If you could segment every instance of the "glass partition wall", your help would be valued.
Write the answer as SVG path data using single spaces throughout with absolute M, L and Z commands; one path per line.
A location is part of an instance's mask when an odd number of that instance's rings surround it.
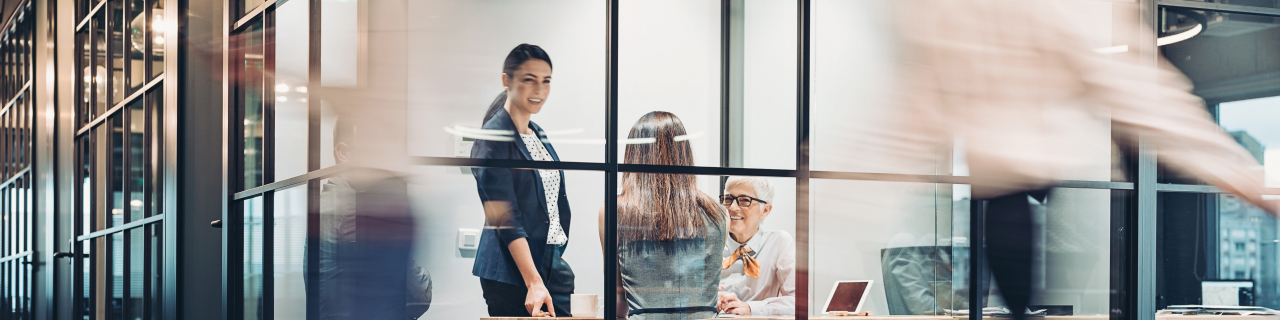
M 0 171 L 0 236 L 0 298 L 0 317 L 12 319 L 30 319 L 34 316 L 33 303 L 33 292 L 34 282 L 32 262 L 36 260 L 34 240 L 37 236 L 33 220 L 32 190 L 35 186 L 33 169 L 35 157 L 35 103 L 32 96 L 34 37 L 36 33 L 34 11 L 30 2 L 25 2 L 18 5 L 0 37 L 0 61 L 5 61 L 0 72 L 0 100 L 4 103 L 0 111 L 0 151 L 3 156 L 3 167 Z
M 165 107 L 165 47 L 167 26 L 164 0 L 139 1 L 107 0 L 85 3 L 76 16 L 79 21 L 75 33 L 75 81 L 75 116 L 74 153 L 68 156 L 74 158 L 74 215 L 69 216 L 74 227 L 71 270 L 74 278 L 74 307 L 65 309 L 77 318 L 90 319 L 118 318 L 139 319 L 162 318 L 164 278 L 165 208 L 163 199 L 174 186 L 164 183 Z
M 620 229 L 618 207 L 626 173 L 656 173 L 691 178 L 697 190 L 714 198 L 725 193 L 728 177 L 765 177 L 774 188 L 770 213 L 757 227 L 781 232 L 795 241 L 795 316 L 820 317 L 836 282 L 872 280 L 864 309 L 878 315 L 955 315 L 957 311 L 1004 306 L 985 263 L 984 202 L 972 199 L 962 141 L 938 153 L 941 160 L 904 171 L 885 170 L 865 160 L 877 150 L 872 139 L 894 98 L 886 93 L 896 70 L 886 62 L 894 55 L 888 2 L 735 0 L 663 1 L 265 1 L 228 1 L 226 126 L 225 297 L 229 319 L 315 318 L 360 308 L 333 301 L 334 290 L 373 298 L 370 283 L 351 285 L 328 276 L 337 268 L 357 274 L 367 266 L 341 266 L 342 239 L 377 235 L 380 246 L 360 258 L 384 263 L 405 288 L 394 288 L 390 307 L 410 318 L 480 318 L 489 315 L 477 265 L 491 220 L 484 172 L 555 179 L 560 189 L 557 212 L 566 238 L 558 247 L 573 272 L 573 293 L 601 295 L 604 307 L 596 316 L 626 315 L 619 279 L 619 238 L 635 230 Z M 1111 127 L 1106 121 L 1076 130 L 1094 143 L 1084 148 L 1095 161 L 1059 184 L 1033 212 L 1041 254 L 1036 257 L 1033 306 L 1052 315 L 1123 319 L 1154 319 L 1156 309 L 1173 304 L 1197 304 L 1202 281 L 1252 280 L 1257 305 L 1274 296 L 1265 261 L 1277 260 L 1263 216 L 1193 182 L 1157 178 L 1158 161 L 1150 154 L 1113 149 Z M 1108 58 L 1155 62 L 1155 40 L 1123 21 L 1158 18 L 1161 37 L 1191 27 L 1181 8 L 1266 10 L 1195 1 L 1124 2 L 1061 0 L 1064 16 L 1081 21 L 1086 42 Z M 627 147 L 655 142 L 631 134 L 634 125 L 655 110 L 677 116 L 685 130 L 675 138 L 690 145 L 691 165 L 636 164 L 626 158 Z M 1206 97 L 1224 127 L 1265 154 L 1265 129 L 1248 121 L 1264 117 L 1269 102 L 1241 96 Z M 1183 43 L 1158 47 L 1177 64 L 1170 49 L 1237 35 L 1220 26 L 1249 26 L 1259 33 L 1275 31 L 1259 19 L 1211 14 L 1199 9 L 1209 32 Z M 520 43 L 537 44 L 549 57 L 545 68 L 509 76 L 504 58 Z M 534 99 L 529 138 L 488 118 L 512 119 L 512 86 L 539 86 L 516 99 Z M 484 153 L 488 141 L 517 142 L 529 156 Z M 1177 210 L 1206 225 L 1170 224 Z M 1175 272 L 1192 246 L 1193 273 Z M 118 240 L 108 237 L 84 248 L 107 250 Z M 99 144 L 115 141 L 106 133 L 84 138 Z M 86 182 L 85 190 L 110 187 Z M 536 157 L 539 141 L 548 153 Z

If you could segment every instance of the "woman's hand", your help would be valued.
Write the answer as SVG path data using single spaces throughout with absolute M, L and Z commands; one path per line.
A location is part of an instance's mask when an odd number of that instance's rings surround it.
M 531 316 L 536 317 L 556 317 L 552 298 L 547 289 L 543 283 L 536 283 L 528 286 L 528 289 L 524 306 Z M 542 311 L 544 304 L 548 311 Z
M 721 312 L 740 315 L 751 315 L 751 309 L 749 305 L 738 298 L 735 293 L 729 292 L 719 292 L 717 307 Z

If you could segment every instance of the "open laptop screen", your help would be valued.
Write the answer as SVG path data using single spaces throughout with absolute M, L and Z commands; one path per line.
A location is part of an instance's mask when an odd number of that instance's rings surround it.
M 871 283 L 870 281 L 849 281 L 845 282 L 837 282 L 829 299 L 828 303 L 824 312 L 839 311 L 858 312 L 858 309 Z

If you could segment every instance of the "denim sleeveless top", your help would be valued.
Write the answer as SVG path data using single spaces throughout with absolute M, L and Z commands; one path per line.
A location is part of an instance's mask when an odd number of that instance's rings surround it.
M 653 319 L 702 319 L 715 317 L 715 311 L 721 266 L 721 255 L 727 235 L 724 225 L 717 225 L 703 214 L 707 228 L 705 237 L 672 241 L 632 241 L 620 240 L 618 252 L 622 282 L 629 311 L 628 320 Z

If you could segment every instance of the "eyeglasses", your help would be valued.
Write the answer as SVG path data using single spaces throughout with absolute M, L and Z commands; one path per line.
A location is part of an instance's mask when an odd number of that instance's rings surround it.
M 744 208 L 752 206 L 753 201 L 762 203 L 767 204 L 768 202 L 760 199 L 748 196 L 741 196 L 723 195 L 719 198 L 721 198 L 722 205 L 727 207 L 733 204 L 736 199 L 738 206 Z

